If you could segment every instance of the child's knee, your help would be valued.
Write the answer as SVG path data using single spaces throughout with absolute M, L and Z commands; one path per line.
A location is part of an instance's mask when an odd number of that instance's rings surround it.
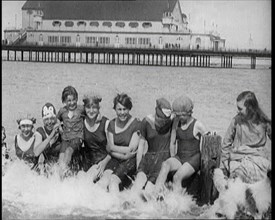
M 173 177 L 173 182 L 176 183 L 180 183 L 182 179 L 182 175 L 179 173 L 177 171 Z
M 66 156 L 70 156 L 71 157 L 74 151 L 75 150 L 71 147 L 67 147 L 66 151 L 65 149 L 65 154 Z

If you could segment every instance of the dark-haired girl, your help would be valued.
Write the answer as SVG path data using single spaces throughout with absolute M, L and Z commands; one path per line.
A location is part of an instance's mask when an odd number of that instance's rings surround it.
M 63 176 L 65 171 L 69 170 L 69 165 L 71 161 L 73 154 L 79 150 L 82 144 L 83 138 L 83 130 L 84 108 L 82 105 L 77 105 L 78 98 L 78 94 L 75 88 L 71 86 L 64 87 L 62 94 L 62 103 L 64 103 L 64 107 L 59 110 L 57 117 L 63 124 L 62 139 L 61 147 L 59 157 L 59 162 L 61 169 L 60 175 Z M 79 169 L 78 167 L 74 169 Z
M 260 108 L 258 102 L 254 93 L 250 91 L 243 91 L 237 98 L 237 107 L 238 113 L 232 120 L 223 140 L 222 149 L 221 168 L 228 173 L 231 178 L 240 177 L 244 182 L 251 183 L 258 181 L 265 177 L 268 169 L 270 169 L 271 163 L 265 156 L 264 149 L 266 145 L 267 137 L 271 138 L 271 121 Z
M 110 121 L 107 130 L 108 148 L 107 146 L 109 152 L 112 157 L 108 164 L 108 169 L 105 169 L 103 176 L 99 181 L 99 183 L 103 188 L 112 192 L 117 192 L 121 189 L 120 186 L 124 186 L 129 180 L 129 176 L 134 176 L 136 169 L 136 151 L 139 143 L 140 137 L 139 133 L 140 127 L 140 122 L 138 119 L 131 116 L 130 111 L 132 108 L 132 102 L 130 97 L 126 94 L 122 93 L 117 95 L 114 99 L 114 110 L 116 111 L 117 117 Z

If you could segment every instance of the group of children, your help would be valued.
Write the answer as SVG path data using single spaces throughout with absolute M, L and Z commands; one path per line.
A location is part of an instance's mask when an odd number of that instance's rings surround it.
M 35 118 L 28 116 L 17 120 L 20 132 L 15 138 L 15 151 L 17 157 L 29 163 L 33 169 L 45 170 L 45 164 L 58 163 L 60 170 L 60 175 L 62 179 L 73 167 L 78 171 L 82 170 L 105 189 L 111 191 L 119 191 L 120 186 L 126 186 L 129 179 L 135 179 L 131 189 L 138 191 L 145 189 L 151 192 L 160 192 L 166 184 L 168 174 L 173 172 L 172 189 L 180 193 L 182 187 L 182 181 L 200 170 L 201 147 L 200 143 L 201 137 L 209 132 L 203 124 L 192 116 L 193 110 L 193 101 L 186 96 L 181 96 L 175 99 L 172 104 L 164 98 L 157 99 L 154 113 L 147 116 L 141 121 L 130 114 L 132 106 L 131 98 L 126 94 L 118 94 L 114 99 L 114 107 L 117 117 L 111 120 L 100 114 L 100 103 L 102 99 L 98 94 L 86 95 L 83 100 L 83 105 L 78 105 L 78 94 L 75 88 L 69 85 L 62 91 L 62 101 L 65 105 L 57 113 L 52 103 L 46 103 L 42 108 L 43 126 L 39 127 L 34 131 Z M 266 144 L 266 134 L 271 138 L 271 121 L 260 109 L 254 93 L 250 91 L 244 91 L 237 98 L 238 115 L 232 121 L 222 144 L 222 158 L 221 166 L 226 173 L 233 178 L 239 176 L 245 181 L 258 181 L 270 167 L 270 161 L 264 158 L 261 150 Z M 2 127 L 2 156 L 3 152 L 5 134 Z M 10 157 L 5 150 L 5 158 Z

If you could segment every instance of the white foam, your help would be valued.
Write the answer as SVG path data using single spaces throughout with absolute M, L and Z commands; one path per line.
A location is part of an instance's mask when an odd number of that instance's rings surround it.
M 34 218 L 38 216 L 41 218 L 46 218 L 52 216 L 99 216 L 120 218 L 124 216 L 143 218 L 162 218 L 165 216 L 183 217 L 195 206 L 195 202 L 192 197 L 186 193 L 180 195 L 171 192 L 167 192 L 163 202 L 153 200 L 145 203 L 139 196 L 130 193 L 127 189 L 117 194 L 111 194 L 106 192 L 98 186 L 82 171 L 76 176 L 66 178 L 61 182 L 56 167 L 52 167 L 52 175 L 48 178 L 42 175 L 38 175 L 35 171 L 31 171 L 29 166 L 21 161 L 16 160 L 10 164 L 5 174 L 2 179 L 2 197 L 5 209 L 10 209 L 11 213 L 15 206 L 20 212 L 20 216 L 15 216 L 18 218 Z

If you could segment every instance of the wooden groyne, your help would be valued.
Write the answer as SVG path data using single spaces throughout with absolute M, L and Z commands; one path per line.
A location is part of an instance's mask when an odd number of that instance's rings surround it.
M 256 69 L 256 57 L 262 57 L 271 58 L 271 51 L 222 51 L 198 50 L 163 49 L 150 48 L 146 49 L 132 48 L 111 48 L 103 47 L 105 48 L 93 47 L 73 47 L 51 46 L 7 45 L 2 45 L 2 60 L 13 61 L 44 62 L 73 63 L 105 64 L 134 65 L 164 66 L 191 67 L 208 67 L 233 68 L 233 57 L 251 57 L 251 69 Z M 211 62 L 213 58 L 220 58 L 220 65 L 214 64 Z

